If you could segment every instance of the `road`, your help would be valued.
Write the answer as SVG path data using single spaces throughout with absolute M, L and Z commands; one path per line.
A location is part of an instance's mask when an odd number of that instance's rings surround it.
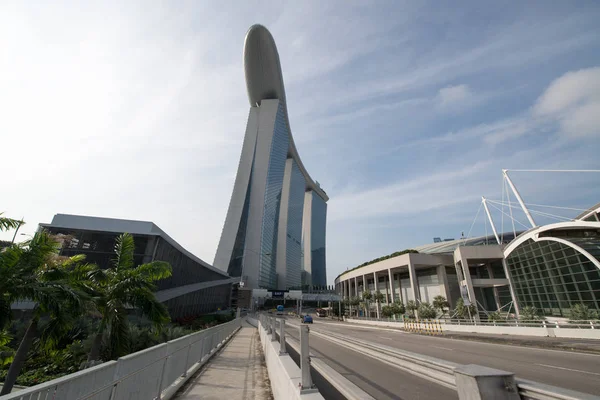
M 597 395 L 600 391 L 600 355 L 505 345 L 418 335 L 396 330 L 386 330 L 322 319 L 315 317 L 313 327 L 321 332 L 329 331 L 380 344 L 462 364 L 475 364 L 513 372 L 517 377 L 564 388 Z M 443 387 L 404 372 L 315 336 L 310 337 L 310 347 L 332 367 L 377 399 L 444 398 L 457 398 L 456 394 Z M 297 328 L 291 327 L 288 331 L 291 335 L 297 337 Z

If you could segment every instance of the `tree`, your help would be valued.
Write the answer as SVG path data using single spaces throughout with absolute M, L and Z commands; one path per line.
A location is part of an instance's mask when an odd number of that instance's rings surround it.
M 432 319 L 436 318 L 437 314 L 434 308 L 431 304 L 425 302 L 421 302 L 418 308 L 418 313 L 419 319 Z
M 0 366 L 4 366 L 9 364 L 13 361 L 14 357 L 14 350 L 7 346 L 13 338 L 5 331 L 0 331 Z
M 598 313 L 594 310 L 589 309 L 589 307 L 583 304 L 576 304 L 571 307 L 570 312 L 570 321 L 581 321 L 594 320 L 598 319 Z
M 535 307 L 531 306 L 525 306 L 527 307 L 523 307 L 520 311 L 520 317 L 519 319 L 523 321 L 539 321 L 545 319 L 541 315 L 539 310 Z
M 98 295 L 93 299 L 97 310 L 102 316 L 88 358 L 88 363 L 99 358 L 103 338 L 106 334 L 111 357 L 117 357 L 127 354 L 130 348 L 129 327 L 127 320 L 127 306 L 137 308 L 141 314 L 150 320 L 156 330 L 160 330 L 164 324 L 170 321 L 170 317 L 165 306 L 156 299 L 154 292 L 156 288 L 154 282 L 170 277 L 172 273 L 172 268 L 167 262 L 157 261 L 137 266 L 134 265 L 134 240 L 132 235 L 125 233 L 116 238 L 115 253 L 115 258 L 109 268 L 90 275 L 91 280 Z
M 358 312 L 357 308 L 360 304 L 360 299 L 357 297 L 354 296 L 350 298 L 350 305 L 356 309 Z M 352 310 L 351 311 L 352 313 Z
M 378 313 L 378 317 L 380 313 L 379 311 L 381 306 L 381 304 L 385 298 L 385 295 L 378 290 L 377 290 L 374 295 L 373 298 L 375 299 Z
M 394 302 L 391 307 L 392 307 L 394 316 L 395 315 L 401 315 L 405 313 L 406 311 L 404 304 L 401 302 Z
M 477 312 L 477 308 L 472 304 L 468 306 L 465 305 L 462 297 L 457 300 L 454 311 L 455 315 L 460 318 L 469 318 L 469 312 L 471 316 L 475 315 Z
M 438 295 L 433 299 L 433 303 L 432 304 L 434 308 L 435 309 L 440 311 L 442 315 L 442 317 L 445 313 L 447 308 L 449 309 L 450 305 L 449 303 L 444 296 Z
M 389 318 L 393 316 L 395 314 L 392 306 L 385 305 L 384 307 L 383 305 L 381 312 L 384 317 Z
M 3 213 L 0 213 L 0 231 L 6 231 L 11 229 L 15 229 L 24 224 L 24 222 L 22 221 L 17 220 L 5 217 L 2 217 Z
M 418 308 L 417 303 L 413 300 L 408 300 L 406 304 L 406 309 L 409 313 L 410 317 L 414 318 L 415 316 L 415 310 L 419 309 Z
M 372 293 L 368 290 L 364 290 L 362 294 L 362 297 L 364 301 L 364 307 L 366 316 L 369 317 L 370 315 L 369 302 L 372 298 Z
M 0 312 L 0 326 L 6 326 L 11 319 L 10 303 L 20 300 L 34 301 L 35 305 L 26 330 L 7 373 L 0 396 L 10 393 L 14 385 L 29 351 L 35 339 L 39 339 L 40 345 L 51 349 L 70 328 L 75 318 L 84 312 L 86 294 L 77 288 L 69 285 L 61 270 L 65 263 L 81 261 L 81 257 L 63 258 L 57 256 L 58 245 L 55 239 L 45 231 L 37 232 L 29 241 L 8 247 L 0 255 Z M 49 322 L 43 326 L 39 324 L 41 317 L 49 316 Z

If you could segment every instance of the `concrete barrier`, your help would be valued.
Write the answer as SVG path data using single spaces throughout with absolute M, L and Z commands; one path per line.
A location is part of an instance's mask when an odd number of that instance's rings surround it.
M 517 335 L 537 337 L 552 337 L 582 339 L 596 339 L 600 340 L 600 329 L 583 329 L 575 327 L 568 327 L 565 325 L 561 325 L 557 328 L 555 324 L 549 324 L 545 327 L 488 325 L 454 324 L 448 324 L 441 321 L 441 327 L 443 332 L 454 332 L 477 333 L 490 334 Z M 369 320 L 346 318 L 346 322 L 364 325 L 390 328 L 403 329 L 405 324 L 401 321 L 393 321 Z
M 318 392 L 302 393 L 300 389 L 302 380 L 301 371 L 289 355 L 280 355 L 279 350 L 279 343 L 271 340 L 271 337 L 259 322 L 258 326 L 262 348 L 264 353 L 273 396 L 275 400 L 291 400 L 295 399 L 310 400 L 324 400 L 323 396 Z

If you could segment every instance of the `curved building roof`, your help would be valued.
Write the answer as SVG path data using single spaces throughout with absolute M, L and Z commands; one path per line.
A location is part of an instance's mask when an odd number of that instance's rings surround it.
M 250 27 L 246 35 L 243 54 L 245 75 L 249 104 L 254 107 L 261 104 L 262 99 L 279 99 L 283 104 L 286 120 L 290 133 L 290 142 L 288 156 L 295 160 L 306 181 L 307 189 L 313 190 L 326 201 L 330 198 L 309 175 L 300 158 L 291 134 L 291 128 L 288 115 L 282 70 L 276 45 L 272 35 L 264 26 L 257 24 Z

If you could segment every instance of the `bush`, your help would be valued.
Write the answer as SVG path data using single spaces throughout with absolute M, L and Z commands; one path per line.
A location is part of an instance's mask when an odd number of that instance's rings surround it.
M 519 319 L 523 321 L 540 321 L 544 319 L 544 318 L 540 313 L 540 309 L 539 311 L 536 307 L 530 306 L 525 306 L 527 307 L 523 307 L 520 311 L 520 317 Z
M 570 321 L 574 321 L 593 320 L 598 319 L 598 315 L 597 311 L 589 309 L 589 307 L 583 304 L 576 304 L 571 307 L 570 312 Z
M 413 300 L 409 300 L 406 305 L 406 309 L 411 317 L 414 317 L 414 311 L 417 310 L 418 307 L 415 301 Z
M 431 304 L 424 302 L 423 302 L 419 305 L 418 310 L 418 318 L 421 319 L 435 319 L 437 315 L 436 311 Z
M 435 309 L 440 311 L 442 315 L 444 315 L 447 308 L 449 309 L 450 305 L 449 303 L 444 296 L 439 295 L 434 298 L 433 303 L 434 304 L 432 304 Z
M 382 307 L 381 312 L 383 316 L 389 318 L 393 316 L 394 314 L 394 312 L 393 307 L 386 305 Z
M 394 315 L 401 315 L 405 313 L 406 311 L 404 304 L 401 302 L 396 302 L 392 304 L 392 310 Z
M 488 321 L 493 322 L 502 320 L 502 316 L 501 315 L 498 311 L 495 311 L 488 314 Z
M 472 316 L 476 315 L 477 311 L 477 308 L 472 303 L 469 307 L 464 304 L 464 300 L 462 297 L 457 300 L 454 312 L 458 318 L 468 318 L 469 316 L 469 311 L 471 315 Z

